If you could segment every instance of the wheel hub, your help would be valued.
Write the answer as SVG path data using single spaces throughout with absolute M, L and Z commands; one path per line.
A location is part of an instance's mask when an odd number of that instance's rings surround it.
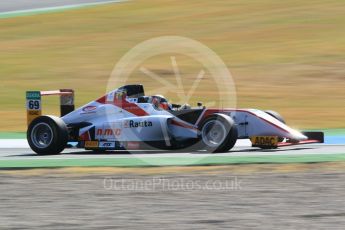
M 44 148 L 48 147 L 51 143 L 53 139 L 53 132 L 51 128 L 48 124 L 44 123 L 37 123 L 33 128 L 31 134 L 31 139 L 33 144 L 38 148 Z
M 225 126 L 218 120 L 213 120 L 208 122 L 203 126 L 202 131 L 202 138 L 205 144 L 209 146 L 210 147 L 217 147 L 222 144 L 227 134 Z

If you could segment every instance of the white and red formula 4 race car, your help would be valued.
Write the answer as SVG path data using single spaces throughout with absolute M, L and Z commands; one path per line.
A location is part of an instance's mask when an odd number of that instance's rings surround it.
M 72 142 L 77 143 L 74 147 L 97 151 L 114 150 L 124 150 L 154 148 L 166 149 L 203 150 L 210 152 L 227 152 L 233 147 L 238 139 L 250 139 L 253 147 L 258 147 L 266 149 L 299 144 L 323 142 L 323 132 L 300 132 L 287 126 L 281 116 L 273 111 L 263 111 L 255 109 L 212 109 L 203 107 L 199 102 L 198 107 L 192 108 L 187 105 L 170 104 L 163 96 L 145 96 L 143 85 L 126 85 L 110 92 L 102 97 L 74 110 L 74 90 L 40 91 L 30 91 L 26 92 L 28 126 L 27 139 L 32 150 L 41 155 L 58 154 L 71 145 Z M 61 117 L 42 115 L 41 97 L 49 95 L 60 95 L 60 101 Z

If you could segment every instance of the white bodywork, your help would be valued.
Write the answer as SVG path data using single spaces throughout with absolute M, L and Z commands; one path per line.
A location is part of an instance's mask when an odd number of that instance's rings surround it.
M 268 114 L 260 110 L 254 109 L 204 109 L 194 124 L 189 123 L 182 120 L 169 111 L 156 108 L 152 103 L 138 103 L 138 99 L 126 97 L 116 101 L 116 95 L 119 90 L 114 90 L 103 97 L 97 100 L 91 102 L 62 117 L 63 121 L 68 125 L 86 122 L 90 124 L 79 129 L 79 136 L 86 138 L 84 134 L 94 128 L 94 140 L 103 141 L 164 141 L 168 142 L 172 137 L 177 140 L 195 138 L 199 138 L 199 133 L 198 129 L 204 118 L 215 113 L 222 113 L 230 116 L 234 121 L 238 130 L 238 138 L 248 138 L 252 136 L 277 136 L 297 140 L 307 140 L 306 136 L 284 124 Z

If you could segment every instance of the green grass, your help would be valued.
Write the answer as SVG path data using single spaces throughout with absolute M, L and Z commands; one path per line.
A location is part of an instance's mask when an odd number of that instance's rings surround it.
M 165 1 L 143 0 L 47 14 L 4 19 L 0 19 L 0 131 L 25 131 L 24 94 L 26 90 L 45 89 L 72 88 L 76 90 L 76 104 L 81 105 L 105 93 L 107 81 L 116 62 L 129 50 L 138 43 L 157 36 L 174 35 L 183 36 L 198 40 L 212 49 L 222 58 L 229 68 L 236 82 L 238 106 L 278 110 L 294 128 L 345 128 L 344 118 L 345 114 L 345 51 L 345 5 L 340 1 L 298 1 L 250 0 L 228 1 Z M 196 69 L 194 63 L 182 57 L 176 57 L 184 78 L 184 84 L 189 88 Z M 156 72 L 171 71 L 168 56 L 147 61 L 147 67 Z M 199 100 L 195 97 L 200 95 L 212 100 L 218 95 L 210 89 L 211 81 L 204 81 L 201 85 L 191 104 Z M 131 81 L 144 83 L 150 91 L 156 88 L 159 92 L 159 85 L 135 72 Z M 57 101 L 53 99 L 46 99 L 46 114 L 57 110 Z M 168 72 L 166 78 L 173 83 L 174 77 Z M 176 101 L 176 94 L 171 92 L 167 96 Z
M 345 161 L 345 156 L 343 152 L 338 154 L 322 154 L 294 155 L 250 156 L 243 157 L 241 156 L 232 157 L 226 156 L 195 157 L 188 158 L 184 157 L 155 157 L 143 158 L 132 156 L 134 157 L 116 158 L 102 158 L 82 159 L 78 158 L 72 159 L 37 159 L 27 160 L 23 159 L 17 160 L 0 160 L 0 168 L 41 168 L 64 167 L 108 167 L 106 166 L 115 167 L 144 167 L 167 166 L 186 166 L 209 165 L 249 164 L 268 163 L 278 163 L 282 164 L 293 163 L 309 163 L 328 162 Z
M 25 139 L 26 137 L 26 133 L 22 132 L 0 132 L 0 139 Z

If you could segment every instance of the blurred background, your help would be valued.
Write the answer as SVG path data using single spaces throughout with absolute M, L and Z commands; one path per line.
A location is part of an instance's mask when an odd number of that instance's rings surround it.
M 125 53 L 140 42 L 159 36 L 174 35 L 187 37 L 201 42 L 217 53 L 223 60 L 231 72 L 236 84 L 238 107 L 247 108 L 272 109 L 280 112 L 292 127 L 307 129 L 326 128 L 344 128 L 345 104 L 345 15 L 345 4 L 341 1 L 297 1 L 251 0 L 228 1 L 224 0 L 210 1 L 176 1 L 140 0 L 86 7 L 63 11 L 55 11 L 24 16 L 10 16 L 0 13 L 0 131 L 26 131 L 25 106 L 25 90 L 50 90 L 62 88 L 73 88 L 76 92 L 76 104 L 79 106 L 104 94 L 109 76 L 115 65 Z M 165 58 L 156 58 L 147 62 L 147 68 L 172 78 L 170 60 Z M 196 76 L 195 68 L 187 59 L 179 58 L 178 63 L 184 76 L 184 84 L 188 85 L 188 76 Z M 44 113 L 50 113 L 57 109 L 57 99 L 48 99 Z M 150 82 L 144 79 L 141 73 L 134 73 L 131 81 L 144 84 L 150 88 Z M 201 86 L 199 93 L 207 90 L 207 85 Z M 174 101 L 176 96 L 168 93 L 167 97 Z

